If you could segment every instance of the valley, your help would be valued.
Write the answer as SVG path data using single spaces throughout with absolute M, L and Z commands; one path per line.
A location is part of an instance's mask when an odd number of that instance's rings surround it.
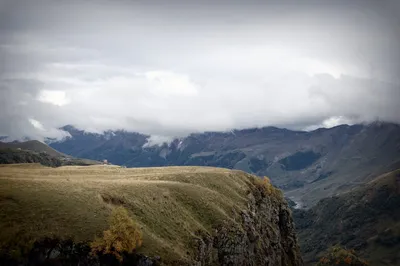
M 268 264 L 258 254 L 268 254 L 268 261 L 278 264 L 288 260 L 294 261 L 295 265 L 302 265 L 300 251 L 306 265 L 315 265 L 336 245 L 347 248 L 344 259 L 355 254 L 372 265 L 383 266 L 400 266 L 399 249 L 400 163 L 400 125 L 385 123 L 375 123 L 368 125 L 342 126 L 308 132 L 299 132 L 275 128 L 250 129 L 228 133 L 218 132 L 194 134 L 165 145 L 146 146 L 147 136 L 123 131 L 100 134 L 89 133 L 68 127 L 71 137 L 49 143 L 52 147 L 37 141 L 0 143 L 0 168 L 0 206 L 3 212 L 0 222 L 2 250 L 8 254 L 11 249 L 21 249 L 20 243 L 27 243 L 26 248 L 44 241 L 72 241 L 90 250 L 90 246 L 106 229 L 113 211 L 122 207 L 139 228 L 143 236 L 143 244 L 133 258 L 137 265 L 148 262 L 169 265 L 227 263 L 244 265 L 254 263 Z M 124 162 L 123 166 L 100 164 L 105 159 L 113 163 Z M 58 251 L 63 254 L 69 248 L 57 243 Z M 269 180 L 284 191 L 288 206 L 280 191 L 272 186 Z M 91 258 L 87 252 L 74 258 L 79 260 Z M 291 251 L 281 256 L 281 248 L 287 250 L 289 244 Z M 234 257 L 232 248 L 242 250 Z M 77 159 L 69 154 L 79 157 L 87 156 L 92 159 Z M 40 252 L 49 252 L 48 246 Z M 269 179 L 261 179 L 268 175 Z
M 209 132 L 192 134 L 182 139 L 176 139 L 171 142 L 152 146 L 146 146 L 148 136 L 142 134 L 123 131 L 107 132 L 103 134 L 88 133 L 69 126 L 63 128 L 72 136 L 60 141 L 51 142 L 50 146 L 62 152 L 76 157 L 87 158 L 101 161 L 105 158 L 112 163 L 129 167 L 170 166 L 183 166 L 187 165 L 220 167 L 240 170 L 260 176 L 268 176 L 274 185 L 284 190 L 287 196 L 302 203 L 303 207 L 312 207 L 321 199 L 350 189 L 370 180 L 378 175 L 400 168 L 400 125 L 382 122 L 375 122 L 370 124 L 349 126 L 343 125 L 327 129 L 323 128 L 308 132 L 269 127 L 238 130 L 230 132 Z
M 340 195 L 323 199 L 316 205 L 308 210 L 294 209 L 293 214 L 305 264 L 313 265 L 317 262 L 316 258 L 320 257 L 329 247 L 338 244 L 354 250 L 372 265 L 400 265 L 400 169 L 381 175 L 368 182 Z

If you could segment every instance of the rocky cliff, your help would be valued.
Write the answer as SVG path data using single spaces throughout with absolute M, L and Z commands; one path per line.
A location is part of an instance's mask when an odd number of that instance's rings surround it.
M 248 199 L 247 208 L 240 212 L 240 223 L 234 225 L 227 223 L 216 228 L 214 236 L 207 236 L 200 238 L 197 242 L 198 253 L 196 259 L 198 265 L 283 265 L 288 266 L 303 265 L 302 259 L 299 251 L 291 213 L 286 203 L 280 198 L 265 194 L 264 188 L 256 186 L 247 196 Z
M 177 167 L 128 169 L 115 166 L 99 166 L 50 168 L 37 165 L 10 165 L 1 167 L 0 176 L 0 228 L 4 229 L 0 235 L 0 258 L 10 259 L 15 250 L 21 250 L 18 265 L 34 265 L 32 258 L 39 264 L 50 261 L 67 265 L 143 265 L 267 265 L 273 266 L 303 265 L 290 211 L 281 191 L 272 186 L 268 178 L 264 179 L 239 171 L 206 167 Z M 131 250 L 121 249 L 122 262 L 115 260 L 110 264 L 109 257 L 91 258 L 90 246 L 94 238 L 102 237 L 112 224 L 108 221 L 114 211 L 122 208 L 125 214 L 137 227 L 143 237 L 133 254 L 128 254 Z M 114 232 L 124 232 L 127 227 L 117 222 Z M 123 234 L 118 236 L 118 241 L 124 241 Z M 117 251 L 122 247 L 119 243 Z M 9 259 L 7 265 L 12 265 Z

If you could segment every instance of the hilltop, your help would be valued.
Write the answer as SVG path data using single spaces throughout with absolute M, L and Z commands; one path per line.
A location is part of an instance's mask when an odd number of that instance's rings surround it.
M 3 253 L 30 245 L 35 241 L 47 237 L 70 239 L 77 243 L 90 242 L 108 228 L 108 219 L 113 209 L 123 207 L 140 229 L 143 235 L 143 245 L 137 251 L 149 258 L 160 257 L 161 264 L 170 265 L 231 265 L 302 265 L 290 211 L 281 193 L 268 182 L 261 182 L 258 177 L 239 171 L 207 167 L 175 167 L 127 169 L 116 166 L 65 166 L 57 168 L 49 168 L 36 164 L 0 165 L 0 242 Z
M 12 142 L 1 142 L 0 140 L 0 149 L 16 149 L 27 150 L 32 151 L 38 153 L 45 153 L 53 157 L 71 157 L 58 151 L 49 146 L 48 145 L 37 140 L 28 140 L 30 141 L 20 142 L 16 141 Z
M 269 127 L 235 130 L 228 132 L 209 132 L 192 134 L 184 138 L 176 139 L 170 143 L 150 146 L 146 143 L 151 136 L 123 131 L 108 131 L 101 134 L 89 133 L 70 126 L 62 128 L 72 136 L 60 141 L 49 144 L 54 148 L 69 155 L 97 160 L 108 159 L 111 163 L 133 167 L 166 166 L 174 165 L 179 166 L 192 165 L 221 167 L 240 170 L 261 176 L 269 176 L 274 185 L 284 190 L 289 197 L 304 207 L 311 207 L 321 199 L 350 189 L 370 180 L 378 175 L 400 168 L 400 125 L 388 123 L 374 123 L 366 125 L 342 125 L 331 128 L 321 128 L 308 132 Z
M 92 160 L 75 158 L 57 151 L 46 144 L 35 140 L 30 140 L 32 141 L 20 142 L 16 141 L 7 143 L 5 142 L 0 142 L 0 164 L 32 163 L 39 163 L 46 166 L 54 167 L 58 167 L 64 165 L 89 165 L 100 164 L 100 162 Z
M 301 246 L 305 261 L 311 264 L 320 254 L 330 246 L 338 244 L 356 250 L 358 254 L 369 261 L 371 265 L 400 265 L 400 183 L 400 168 L 375 178 L 371 181 L 343 194 L 321 200 L 318 204 L 309 210 L 294 210 L 294 217 Z

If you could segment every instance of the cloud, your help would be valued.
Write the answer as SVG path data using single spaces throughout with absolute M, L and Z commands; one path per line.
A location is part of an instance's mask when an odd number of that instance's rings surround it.
M 62 106 L 68 104 L 69 102 L 67 98 L 66 97 L 66 92 L 64 91 L 57 91 L 45 90 L 41 90 L 38 96 L 37 100 L 44 102 L 50 103 L 58 106 Z
M 156 145 L 160 145 L 164 143 L 169 143 L 174 140 L 172 136 L 163 136 L 151 135 L 147 140 L 147 141 L 143 146 L 143 148 L 151 147 Z
M 373 1 L 354 1 L 352 5 L 345 1 L 306 1 L 301 5 L 293 1 L 251 1 L 246 5 L 236 2 L 212 1 L 212 8 L 203 3 L 173 1 L 168 6 L 156 1 L 152 5 L 129 1 L 80 1 L 58 2 L 39 0 L 35 4 L 22 0 L 2 1 L 0 16 L 0 95 L 0 135 L 16 138 L 62 138 L 66 135 L 57 129 L 68 124 L 90 131 L 97 131 L 122 129 L 153 135 L 148 143 L 155 143 L 196 132 L 271 125 L 299 129 L 309 129 L 321 126 L 329 127 L 342 123 L 355 123 L 377 119 L 398 122 L 400 110 L 396 100 L 400 98 L 399 76 L 400 62 L 398 23 L 394 10 L 398 6 L 378 5 Z

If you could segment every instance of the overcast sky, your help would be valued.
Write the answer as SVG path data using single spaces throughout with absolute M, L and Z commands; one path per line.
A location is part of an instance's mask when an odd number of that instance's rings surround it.
M 37 138 L 65 136 L 59 127 L 69 124 L 88 131 L 125 129 L 167 138 L 196 132 L 271 125 L 296 129 L 310 129 L 322 126 L 328 127 L 343 123 L 355 123 L 379 120 L 400 122 L 400 0 L 341 0 L 217 1 L 195 1 L 71 0 L 0 0 L 0 136 Z

